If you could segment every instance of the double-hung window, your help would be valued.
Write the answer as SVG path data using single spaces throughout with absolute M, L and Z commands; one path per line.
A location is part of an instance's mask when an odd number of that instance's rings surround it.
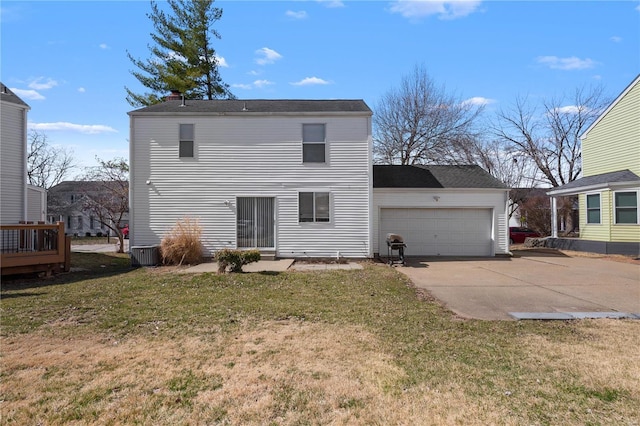
M 601 224 L 601 209 L 600 194 L 586 194 L 587 220 L 587 224 Z
M 303 155 L 303 163 L 326 163 L 326 153 L 325 124 L 303 124 L 303 141 L 302 145 Z
M 638 191 L 626 191 L 624 192 L 615 192 L 614 195 L 615 219 L 615 224 L 638 224 Z
M 328 192 L 299 192 L 299 222 L 330 222 L 330 196 Z
M 179 158 L 194 158 L 194 124 L 179 124 Z

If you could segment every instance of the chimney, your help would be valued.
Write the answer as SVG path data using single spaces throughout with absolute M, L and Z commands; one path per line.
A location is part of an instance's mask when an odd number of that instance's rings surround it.
M 182 99 L 182 95 L 180 91 L 178 90 L 171 90 L 171 94 L 164 99 L 167 101 L 181 100 Z

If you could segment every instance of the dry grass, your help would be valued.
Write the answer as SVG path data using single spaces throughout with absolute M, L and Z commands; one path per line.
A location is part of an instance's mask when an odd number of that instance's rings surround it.
M 169 232 L 163 237 L 160 247 L 160 251 L 163 259 L 163 263 L 172 265 L 193 264 L 201 263 L 202 259 L 203 247 L 201 242 L 202 228 L 197 219 L 187 218 L 180 219 Z
M 83 425 L 94 424 L 178 424 L 289 425 L 312 424 L 359 425 L 496 425 L 595 424 L 638 425 L 640 417 L 640 322 L 621 320 L 596 320 L 537 322 L 459 320 L 429 298 L 421 298 L 400 274 L 391 268 L 368 263 L 363 270 L 315 273 L 247 274 L 184 276 L 165 268 L 130 270 L 125 258 L 74 254 L 85 269 L 97 265 L 99 273 L 71 274 L 48 282 L 34 281 L 3 285 L 2 304 L 0 403 L 3 424 Z

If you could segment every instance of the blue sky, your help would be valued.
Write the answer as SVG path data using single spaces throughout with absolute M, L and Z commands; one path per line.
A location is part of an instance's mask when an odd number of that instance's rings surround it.
M 507 108 L 520 96 L 527 96 L 531 102 L 571 93 L 584 85 L 601 84 L 610 98 L 617 96 L 640 72 L 640 1 L 467 1 L 218 1 L 214 4 L 223 9 L 223 16 L 216 26 L 223 39 L 213 41 L 221 64 L 221 76 L 238 99 L 363 99 L 374 110 L 381 96 L 395 85 L 417 65 L 424 65 L 432 80 L 460 98 L 486 104 L 485 120 L 501 108 Z M 1 48 L 1 80 L 31 106 L 28 126 L 45 133 L 52 144 L 71 148 L 80 166 L 95 165 L 94 156 L 104 159 L 128 156 L 129 119 L 126 113 L 133 109 L 126 101 L 125 86 L 141 92 L 142 88 L 130 73 L 133 68 L 126 54 L 127 50 L 136 58 L 147 58 L 152 26 L 146 15 L 150 10 L 149 1 L 5 1 L 0 2 Z

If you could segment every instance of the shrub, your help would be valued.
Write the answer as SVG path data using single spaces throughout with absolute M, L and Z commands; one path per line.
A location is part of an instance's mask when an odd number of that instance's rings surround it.
M 86 232 L 85 235 L 85 237 L 91 237 L 91 232 Z
M 103 233 L 101 232 L 97 232 L 96 235 L 98 237 L 102 237 L 103 235 Z
M 161 242 L 160 249 L 163 261 L 163 263 L 180 265 L 184 263 L 189 264 L 201 263 L 203 249 L 201 241 L 202 229 L 198 221 L 190 218 L 183 218 L 177 222 L 173 228 L 165 235 Z
M 242 272 L 242 266 L 243 266 L 249 263 L 260 261 L 260 253 L 257 249 L 242 251 L 244 250 L 223 249 L 216 252 L 215 259 L 218 263 L 218 273 L 225 273 L 228 268 L 229 268 L 231 272 Z

